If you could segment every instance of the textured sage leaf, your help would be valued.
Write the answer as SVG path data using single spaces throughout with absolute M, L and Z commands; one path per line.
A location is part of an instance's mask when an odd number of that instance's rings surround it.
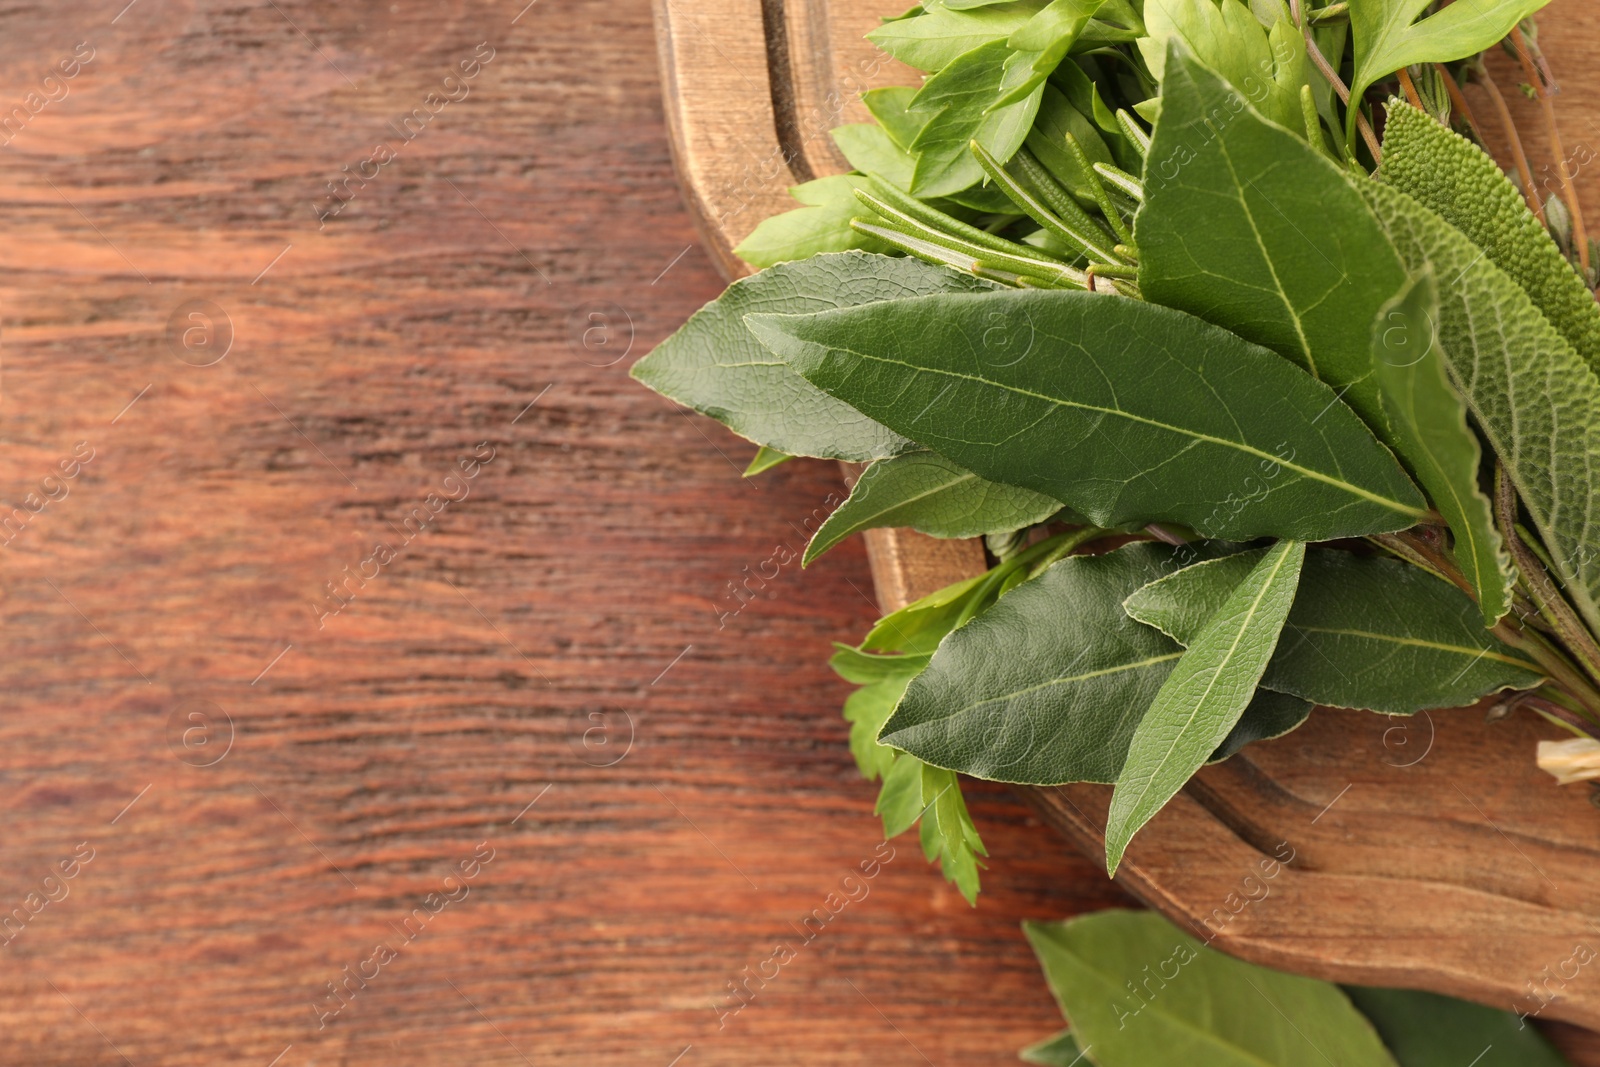
M 1136 728 L 1111 799 L 1105 834 L 1108 873 L 1113 875 L 1132 836 L 1152 818 L 1224 741 L 1245 710 L 1274 651 L 1293 600 L 1305 554 L 1305 542 L 1284 540 L 1271 546 L 1194 637 Z
M 1011 51 L 1004 40 L 997 40 L 968 51 L 928 78 L 910 106 L 913 115 L 927 117 L 911 148 L 918 158 L 911 192 L 923 198 L 951 195 L 978 184 L 985 174 L 968 146 L 974 140 L 1002 162 L 1009 161 L 1032 128 L 1043 87 L 1036 87 L 1025 99 L 991 110 L 1000 98 L 1004 76 L 1004 64 Z
M 1492 626 L 1510 610 L 1514 576 L 1493 519 L 1491 504 L 1478 486 L 1482 455 L 1478 439 L 1468 426 L 1464 403 L 1449 378 L 1434 335 L 1440 312 L 1436 284 L 1431 271 L 1425 271 L 1379 311 L 1373 326 L 1373 364 L 1387 423 L 1386 437 L 1433 501 L 1454 534 L 1453 556 L 1476 593 L 1484 625 Z
M 1039 785 L 1115 781 L 1137 722 L 1183 651 L 1173 640 L 1127 617 L 1119 605 L 1130 592 L 1171 571 L 1172 550 L 1167 547 L 1141 542 L 1101 555 L 1067 557 L 1020 586 L 944 640 L 926 670 L 916 677 L 880 734 L 879 741 L 910 752 L 930 763 L 984 779 Z
M 835 175 L 790 187 L 790 195 L 804 206 L 764 219 L 733 251 L 758 269 L 822 254 L 858 249 L 880 253 L 889 252 L 889 246 L 850 227 L 850 219 L 863 212 L 854 190 L 869 187 L 867 178 L 856 175 Z
M 1406 281 L 1406 272 L 1383 230 L 1345 174 L 1302 138 L 1266 120 L 1236 91 L 1176 45 L 1166 65 L 1165 105 L 1154 131 L 1145 176 L 1146 203 L 1136 220 L 1140 286 L 1147 299 L 1194 314 L 1284 355 L 1330 386 L 1381 436 L 1384 425 L 1377 385 L 1372 375 L 1371 326 L 1379 310 Z M 1237 0 L 1225 0 L 1224 8 L 1243 9 Z
M 1259 684 L 1323 705 L 1405 714 L 1428 708 L 1463 706 L 1499 689 L 1532 687 L 1543 679 L 1536 665 L 1486 632 L 1472 600 L 1454 586 L 1399 560 L 1314 547 L 1307 555 L 1297 595 L 1278 644 Z M 1188 645 L 1262 554 L 1259 550 L 1194 564 L 1134 592 L 1124 603 L 1129 615 Z
M 1350 0 L 1349 15 L 1354 43 L 1354 74 L 1350 88 L 1353 97 L 1359 100 L 1369 86 L 1402 68 L 1419 64 L 1453 62 L 1489 49 L 1507 35 L 1516 24 L 1544 6 L 1549 0 L 1458 0 L 1417 22 L 1417 18 L 1430 6 L 1431 0 Z
M 736 282 L 634 366 L 631 376 L 670 399 L 725 423 L 734 433 L 788 454 L 864 462 L 912 449 L 912 443 L 815 388 L 759 343 L 743 325 L 745 314 L 765 312 L 806 312 L 865 302 L 945 291 L 979 291 L 996 287 L 969 275 L 912 259 L 850 252 L 777 266 Z
M 1307 1067 L 1329 1063 L 1341 1067 L 1397 1067 L 1369 1023 L 1336 985 L 1251 965 L 1205 947 L 1153 911 L 1106 910 L 1064 922 L 1024 922 L 1024 931 L 1042 967 L 1052 993 L 1080 1042 L 1097 1063 L 1111 1065 L 1192 1065 L 1196 1067 Z
M 1600 380 L 1532 303 L 1526 293 L 1463 234 L 1407 194 L 1380 182 L 1358 183 L 1410 270 L 1417 273 L 1431 266 L 1440 283 L 1440 316 L 1435 337 L 1455 382 L 1493 451 L 1505 466 L 1569 596 L 1591 627 L 1600 627 L 1600 449 Z
M 1026 489 L 986 481 L 933 452 L 914 452 L 874 463 L 860 477 L 849 496 L 816 531 L 806 549 L 803 563 L 807 564 L 855 532 L 879 527 L 907 527 L 940 538 L 964 538 L 1019 529 L 1043 521 L 1062 509 L 1060 502 Z
M 1300 86 L 1306 84 L 1307 68 L 1303 39 L 1286 16 L 1277 20 L 1269 31 L 1258 21 L 1249 6 L 1237 0 L 1222 0 L 1218 3 L 1198 3 L 1193 0 L 1145 0 L 1144 16 L 1149 35 L 1137 42 L 1144 59 L 1163 90 L 1158 117 L 1171 102 L 1182 99 L 1188 90 L 1184 82 L 1169 83 L 1166 67 L 1174 44 L 1215 72 L 1248 98 L 1264 116 L 1290 130 L 1301 130 Z
M 940 6 L 929 6 L 922 14 L 885 23 L 867 34 L 867 39 L 894 58 L 925 72 L 938 72 L 961 55 L 985 44 L 1004 40 L 1027 23 L 1040 11 L 1043 5 L 1035 0 L 1022 0 L 966 10 Z
M 1512 1013 L 1429 992 L 1345 986 L 1344 991 L 1359 1011 L 1366 1016 L 1401 1067 L 1568 1067 L 1569 1062 L 1534 1028 Z
M 1176 522 L 1209 536 L 1245 539 L 1266 535 L 1318 540 L 1406 528 L 1422 517 L 1424 501 L 1394 459 L 1329 388 L 1292 364 L 1198 318 L 1154 304 L 1080 291 L 1007 291 L 891 301 L 806 316 L 750 315 L 746 323 L 768 348 L 820 389 L 986 479 L 1025 487 L 1061 501 L 1100 527 L 1123 527 L 1161 520 Z
M 1595 371 L 1600 371 L 1600 304 L 1546 229 L 1529 210 L 1519 190 L 1482 149 L 1405 102 L 1393 99 L 1388 106 L 1379 179 L 1411 195 L 1466 235 L 1525 290 L 1534 304 Z

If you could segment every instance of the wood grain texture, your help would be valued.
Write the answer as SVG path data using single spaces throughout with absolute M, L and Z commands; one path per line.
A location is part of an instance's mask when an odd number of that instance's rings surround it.
M 1473 710 L 1436 713 L 1412 720 L 1320 709 L 1310 724 L 1284 740 L 1256 746 L 1222 766 L 1209 769 L 1135 840 L 1118 881 L 1218 947 L 1252 960 L 1333 979 L 1436 989 L 1552 1019 L 1600 1027 L 1600 979 L 1568 961 L 1596 940 L 1594 871 L 1600 868 L 1600 822 L 1583 789 L 1559 789 L 1531 763 L 1536 740 L 1559 735 L 1539 721 L 1520 720 L 1487 727 Z M 781 22 L 783 39 L 775 43 L 775 129 L 740 126 L 740 141 L 770 137 L 797 177 L 836 172 L 846 166 L 806 131 L 819 124 L 863 120 L 858 92 L 878 84 L 915 84 L 916 74 L 877 55 L 859 36 L 875 17 L 899 12 L 893 5 L 834 5 L 808 0 L 783 5 L 781 21 L 767 8 L 768 35 Z M 1541 18 L 1541 43 L 1565 88 L 1558 100 L 1568 165 L 1582 172 L 1600 147 L 1600 17 L 1580 0 L 1556 0 Z M 881 600 L 890 608 L 976 572 L 978 555 L 904 531 L 875 531 L 868 543 Z M 1047 818 L 1092 857 L 1100 857 L 1108 788 L 1078 786 L 1025 792 Z M 1535 104 L 1513 91 L 1520 78 L 1508 56 L 1495 55 L 1491 67 L 1509 95 L 1538 179 L 1557 187 L 1556 165 Z M 674 128 L 687 183 L 720 167 L 712 148 L 679 125 Z M 1557 1025 L 1562 1040 L 1582 1062 L 1600 1062 L 1590 1034 Z M 1600 188 L 1580 174 L 1583 206 L 1600 223 Z M 1258 866 L 1276 855 L 1295 857 L 1264 882 Z M 750 13 L 736 4 L 705 0 L 730 22 Z M 1485 102 L 1479 106 L 1493 148 L 1505 147 Z M 721 246 L 730 248 L 759 220 L 745 217 Z M 724 258 L 731 275 L 749 270 Z
M 87 40 L 95 56 L 7 139 L 0 255 L 0 518 L 13 517 L 0 558 L 0 794 L 6 816 L 0 879 L 0 973 L 0 1064 L 670 1064 L 801 1064 L 995 1064 L 1060 1024 L 1016 924 L 1125 900 L 1004 791 L 979 792 L 975 813 L 996 858 L 974 912 L 908 846 L 808 945 L 795 930 L 882 842 L 836 711 L 848 690 L 824 665 L 831 639 L 865 629 L 876 612 L 862 549 L 848 545 L 808 572 L 766 566 L 839 483 L 831 466 L 791 464 L 752 484 L 737 477 L 752 450 L 629 382 L 626 366 L 721 289 L 673 181 L 647 4 L 376 0 L 366 2 L 119 0 L 102 5 L 11 4 L 0 25 L 0 121 L 61 61 Z M 727 987 L 782 942 L 797 956 L 719 1029 Z M 764 57 L 729 53 L 732 83 L 763 78 Z M 81 440 L 94 456 L 65 486 L 51 475 Z M 470 482 L 446 480 L 483 442 L 494 456 Z M 461 97 L 461 65 L 483 42 L 494 52 Z M 465 884 L 458 867 L 485 841 L 494 858 Z M 336 215 L 326 184 L 357 172 Z

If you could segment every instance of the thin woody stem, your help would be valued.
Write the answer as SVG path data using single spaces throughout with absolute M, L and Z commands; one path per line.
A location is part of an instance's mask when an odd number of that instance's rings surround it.
M 1520 138 L 1504 98 L 1485 65 L 1480 61 L 1472 71 L 1475 80 L 1482 85 L 1494 106 L 1508 139 L 1515 164 L 1522 182 L 1524 196 L 1530 208 L 1543 225 L 1547 222 Z
M 1557 588 L 1542 564 L 1522 540 L 1516 529 L 1516 500 L 1515 491 L 1502 466 L 1497 465 L 1495 477 L 1495 509 L 1502 536 L 1525 583 L 1531 598 L 1568 651 L 1572 653 L 1591 678 L 1600 678 L 1600 648 Z
M 1462 114 L 1469 127 L 1477 138 L 1482 142 L 1483 134 L 1463 91 L 1447 67 L 1441 63 L 1435 63 L 1433 66 L 1443 82 L 1454 107 Z
M 1418 92 L 1407 68 L 1401 68 L 1398 72 L 1399 81 L 1410 103 L 1419 110 L 1426 110 Z
M 1372 156 L 1375 165 L 1381 163 L 1381 149 L 1371 126 L 1361 111 L 1359 105 L 1352 105 L 1350 91 L 1322 53 L 1312 37 L 1311 26 L 1302 20 L 1299 0 L 1290 0 L 1292 22 L 1302 31 L 1308 55 L 1318 70 L 1329 83 L 1347 108 L 1352 110 L 1355 117 L 1356 124 Z
M 1513 29 L 1512 39 L 1518 59 L 1541 104 L 1546 127 L 1562 186 L 1564 198 L 1573 223 L 1573 243 L 1577 245 L 1581 265 L 1586 271 L 1590 266 L 1590 260 L 1587 235 L 1573 177 L 1569 171 L 1556 118 L 1553 100 L 1543 77 L 1535 68 L 1528 45 L 1520 26 Z

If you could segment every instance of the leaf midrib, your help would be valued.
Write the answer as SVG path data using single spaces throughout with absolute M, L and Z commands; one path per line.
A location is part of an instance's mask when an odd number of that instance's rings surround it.
M 1299 633 L 1314 633 L 1361 638 L 1470 656 L 1474 659 L 1491 659 L 1538 674 L 1543 673 L 1535 663 L 1479 647 L 1458 646 L 1430 640 L 1351 629 L 1295 625 L 1292 621 L 1287 627 Z
M 948 721 L 967 714 L 981 707 L 999 702 L 1009 702 L 1058 685 L 1077 683 L 1128 671 L 1135 670 L 1179 658 L 1184 654 L 1184 649 L 1174 652 L 1087 672 L 1079 675 L 1057 677 L 1044 682 L 1006 693 L 999 694 L 961 706 L 947 715 L 915 724 L 920 726 L 933 721 Z
M 944 369 L 920 366 L 909 362 L 835 346 L 830 344 L 829 348 L 872 362 L 902 366 L 915 372 L 939 375 L 982 384 L 1021 396 L 1040 400 L 1057 407 L 1076 409 L 1121 418 L 1160 429 L 1201 442 L 1227 448 L 1272 462 L 1312 480 L 1321 482 L 1413 519 L 1420 520 L 1427 516 L 1427 510 L 1414 508 L 1337 478 L 1298 464 L 1240 441 L 1233 441 L 1177 426 L 1119 409 L 1066 400 L 977 376 Z

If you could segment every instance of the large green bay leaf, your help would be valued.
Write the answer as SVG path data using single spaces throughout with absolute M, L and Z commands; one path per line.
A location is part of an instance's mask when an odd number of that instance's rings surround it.
M 1107 872 L 1114 874 L 1132 837 L 1175 795 L 1226 738 L 1256 694 L 1257 685 L 1275 649 L 1295 596 L 1306 549 L 1304 542 L 1283 540 L 1268 548 L 1196 634 L 1136 728 L 1110 804 L 1105 832 Z
M 1431 268 L 1440 285 L 1440 315 L 1435 337 L 1456 384 L 1495 454 L 1505 466 L 1569 596 L 1591 627 L 1600 626 L 1600 447 L 1600 381 L 1509 275 L 1493 264 L 1469 238 L 1409 195 L 1384 183 L 1357 183 L 1410 270 L 1418 272 Z
M 1492 1008 L 1426 991 L 1344 986 L 1347 996 L 1372 1024 L 1402 1067 L 1569 1067 L 1569 1061 L 1557 1051 L 1542 1034 L 1514 1012 Z
M 1373 364 L 1388 428 L 1386 436 L 1429 494 L 1454 535 L 1453 557 L 1475 592 L 1484 626 L 1492 626 L 1510 610 L 1514 576 L 1488 500 L 1477 483 L 1483 454 L 1477 437 L 1468 426 L 1464 402 L 1449 378 L 1435 335 L 1440 311 L 1436 282 L 1430 269 L 1417 277 L 1379 312 L 1373 325 Z
M 1167 62 L 1162 115 L 1154 130 L 1145 171 L 1146 202 L 1135 221 L 1141 291 L 1150 300 L 1194 314 L 1286 356 L 1329 385 L 1382 436 L 1384 421 L 1372 368 L 1371 322 L 1406 281 L 1406 269 L 1347 175 L 1301 137 L 1266 119 L 1226 82 L 1175 44 Z
M 1079 1043 L 1101 1064 L 1191 1065 L 1195 1067 L 1308 1067 L 1327 1063 L 1343 1067 L 1397 1067 L 1369 1023 L 1336 985 L 1248 964 L 1206 947 L 1152 911 L 1107 910 L 1063 922 L 1024 922 L 1024 931 L 1041 964 L 1050 988 Z
M 1099 527 L 1123 527 L 1161 520 L 1177 522 L 1208 536 L 1241 540 L 1266 535 L 1314 541 L 1407 528 L 1424 516 L 1424 500 L 1392 456 L 1328 387 L 1277 355 L 1193 316 L 1150 303 L 1080 291 L 1007 291 L 896 300 L 809 315 L 750 315 L 746 323 L 768 348 L 821 390 L 989 480 L 1017 485 L 1058 499 Z
M 1162 632 L 1132 621 L 1120 604 L 1134 590 L 1176 569 L 1177 555 L 1170 546 L 1138 542 L 1103 555 L 1069 556 L 1018 587 L 942 641 L 927 668 L 914 678 L 878 737 L 880 743 L 907 751 L 928 763 L 984 779 L 1034 785 L 1116 781 L 1136 726 L 1184 650 Z M 1250 741 L 1277 736 L 1303 721 L 1309 707 L 1265 692 L 1211 756 L 1223 759 Z
M 1406 714 L 1427 708 L 1463 706 L 1499 689 L 1532 687 L 1543 679 L 1536 665 L 1486 632 L 1470 599 L 1456 587 L 1400 560 L 1312 547 L 1301 573 L 1299 590 L 1276 649 L 1259 684 L 1322 705 Z M 1134 592 L 1123 605 L 1128 614 L 1187 646 L 1264 552 L 1256 550 L 1194 564 Z
M 848 498 L 817 529 L 806 549 L 803 562 L 807 564 L 855 532 L 879 527 L 906 527 L 940 538 L 969 538 L 993 532 L 1008 532 L 1038 523 L 1061 510 L 1061 503 L 1030 490 L 985 480 L 933 452 L 913 452 L 874 463 L 861 475 Z
M 744 326 L 744 315 L 769 312 L 802 313 L 942 292 L 972 292 L 993 289 L 997 286 L 963 273 L 908 258 L 844 252 L 776 266 L 736 282 L 632 367 L 632 376 L 658 393 L 727 425 L 731 430 L 757 443 L 793 455 L 864 462 L 914 449 L 913 443 L 817 389 L 760 344 Z

